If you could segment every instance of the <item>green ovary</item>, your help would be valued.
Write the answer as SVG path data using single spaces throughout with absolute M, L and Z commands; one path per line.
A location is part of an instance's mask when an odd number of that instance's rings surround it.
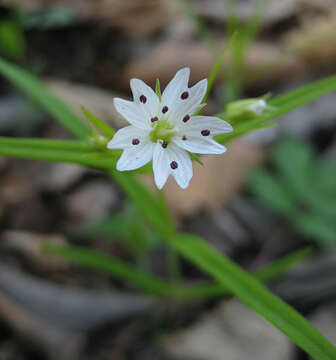
M 150 132 L 150 138 L 152 142 L 156 143 L 158 141 L 156 140 L 168 141 L 168 143 L 175 134 L 176 136 L 176 131 L 173 131 L 174 127 L 165 119 L 161 119 L 163 120 L 157 121 L 156 127 L 154 123 L 155 128 Z

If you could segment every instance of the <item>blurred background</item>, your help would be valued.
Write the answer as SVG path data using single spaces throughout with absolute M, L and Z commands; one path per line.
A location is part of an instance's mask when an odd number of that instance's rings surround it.
M 156 301 L 144 295 L 129 284 L 41 251 L 41 244 L 77 244 L 109 254 L 164 277 L 168 276 L 165 249 L 159 236 L 145 221 L 110 178 L 101 172 L 72 165 L 0 158 L 0 360 L 75 360 L 163 359 L 174 360 L 301 360 L 309 359 L 279 332 L 234 299 L 221 297 L 183 302 Z M 0 5 L 0 55 L 37 75 L 55 93 L 80 114 L 80 104 L 116 128 L 125 125 L 113 109 L 113 96 L 130 97 L 129 79 L 138 77 L 153 87 L 158 77 L 163 87 L 179 68 L 191 67 L 191 84 L 208 76 L 216 57 L 236 31 L 237 40 L 229 52 L 205 109 L 207 115 L 223 112 L 227 103 L 240 98 L 280 94 L 334 73 L 336 69 L 336 2 L 332 0 L 54 0 L 1 0 Z M 204 156 L 204 166 L 194 163 L 194 176 L 188 189 L 183 191 L 170 179 L 165 189 L 166 197 L 179 229 L 201 235 L 220 251 L 231 257 L 248 270 L 253 270 L 300 249 L 311 248 L 313 256 L 268 285 L 272 290 L 302 313 L 332 341 L 336 344 L 336 162 L 336 96 L 334 92 L 277 120 L 278 126 L 256 132 L 230 142 L 225 156 Z M 0 136 L 63 138 L 69 137 L 44 111 L 0 77 Z M 186 281 L 197 282 L 206 277 L 184 261 L 181 268 Z M 149 187 L 153 186 L 152 175 L 141 177 Z

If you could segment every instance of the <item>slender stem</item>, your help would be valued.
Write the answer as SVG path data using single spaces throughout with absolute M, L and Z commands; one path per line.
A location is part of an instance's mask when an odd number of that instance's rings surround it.
M 180 258 L 177 252 L 172 245 L 172 240 L 168 237 L 166 242 L 167 248 L 167 263 L 170 277 L 172 282 L 179 282 L 181 279 L 181 273 Z M 159 199 L 167 213 L 169 212 L 165 198 L 165 196 L 163 190 L 159 190 L 158 195 Z
M 32 147 L 38 149 L 49 149 L 47 150 L 53 149 L 68 150 L 89 151 L 93 151 L 94 147 L 85 141 L 77 140 L 59 140 L 51 139 L 29 138 L 22 138 L 4 137 L 0 137 L 0 145 L 6 145 L 24 147 Z

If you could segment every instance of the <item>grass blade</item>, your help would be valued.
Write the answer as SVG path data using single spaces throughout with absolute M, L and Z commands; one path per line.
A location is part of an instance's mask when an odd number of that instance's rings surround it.
M 72 112 L 65 103 L 56 96 L 50 91 L 47 88 L 44 84 L 28 72 L 0 58 L 0 72 L 6 79 L 29 95 L 33 99 L 44 108 L 66 129 L 73 135 L 76 137 L 84 139 L 89 135 L 89 129 L 84 124 L 79 117 Z
M 212 276 L 219 282 L 225 286 L 244 303 L 249 307 L 258 313 L 285 334 L 300 347 L 317 360 L 336 360 L 336 348 L 315 328 L 302 316 L 291 307 L 273 294 L 251 275 L 246 272 L 228 258 L 223 256 L 203 240 L 195 236 L 187 234 L 183 234 L 176 237 L 173 242 L 174 247 L 182 255 L 194 263 L 201 269 Z

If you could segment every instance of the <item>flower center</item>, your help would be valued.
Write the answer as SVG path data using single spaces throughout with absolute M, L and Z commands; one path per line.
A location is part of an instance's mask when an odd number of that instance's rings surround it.
M 169 123 L 167 119 L 162 119 L 156 122 L 151 126 L 155 126 L 151 132 L 150 133 L 150 137 L 151 141 L 155 143 L 159 140 L 162 140 L 166 145 L 170 141 L 173 136 L 176 135 L 176 131 L 174 131 L 174 126 Z

